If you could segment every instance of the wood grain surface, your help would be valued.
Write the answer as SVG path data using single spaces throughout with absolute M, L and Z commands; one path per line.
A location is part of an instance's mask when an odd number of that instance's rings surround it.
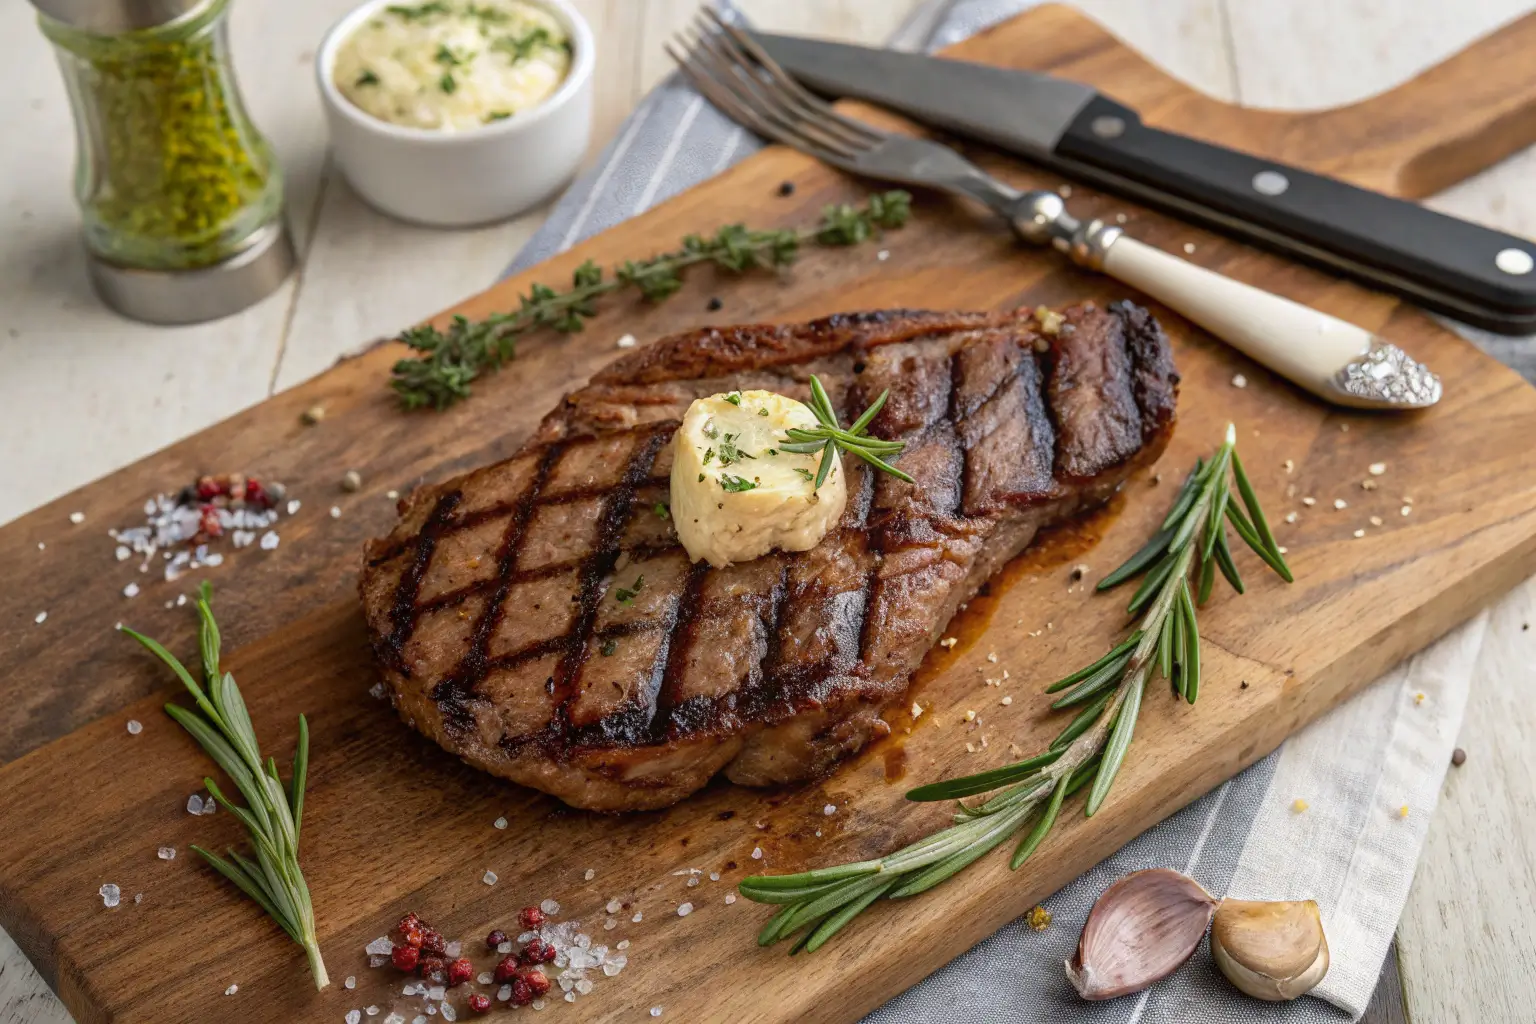
M 749 944 L 762 912 L 722 895 L 760 845 L 771 869 L 879 852 L 933 824 L 935 809 L 905 806 L 878 749 L 807 791 L 764 795 L 721 785 L 671 811 L 616 820 L 561 812 L 552 802 L 479 776 L 419 741 L 365 695 L 373 677 L 350 589 L 360 541 L 390 521 L 384 490 L 474 465 L 512 449 L 557 394 L 607 361 L 621 332 L 646 338 L 699 324 L 714 284 L 704 275 L 663 308 L 616 304 L 581 337 L 539 340 L 471 402 L 439 418 L 400 416 L 380 386 L 394 351 L 378 350 L 0 530 L 0 559 L 35 569 L 0 598 L 1 644 L 17 654 L 3 692 L 13 711 L 0 735 L 0 786 L 10 795 L 0 845 L 0 918 L 81 1019 L 197 1020 L 220 1008 L 226 941 L 238 947 L 242 1008 L 254 1019 L 311 1016 L 385 998 L 383 979 L 359 970 L 362 946 L 408 905 L 467 939 L 547 894 L 588 922 L 610 896 L 641 900 L 649 924 L 612 932 L 632 939 L 635 966 L 590 997 L 587 1016 L 623 1019 L 660 1004 L 684 1018 L 818 1015 L 850 1018 L 914 981 L 1156 820 L 1274 747 L 1284 735 L 1529 573 L 1536 553 L 1535 471 L 1520 464 L 1520 442 L 1536 424 L 1536 396 L 1510 373 L 1395 302 L 1080 190 L 1073 202 L 1083 213 L 1125 211 L 1139 237 L 1245 280 L 1254 281 L 1391 335 L 1444 372 L 1450 397 L 1437 411 L 1412 419 L 1344 417 L 1323 409 L 1169 316 L 1186 382 L 1182 429 L 1162 466 L 1168 474 L 1211 446 L 1228 416 L 1243 427 L 1243 449 L 1272 514 L 1297 507 L 1303 519 L 1285 536 L 1300 581 L 1291 589 L 1268 581 L 1207 613 L 1209 697 L 1194 711 L 1154 701 L 1114 798 L 1091 824 L 1076 816 L 1019 875 L 984 865 L 947 886 L 943 898 L 882 908 L 850 938 L 793 967 Z M 267 745 L 286 750 L 294 711 L 311 712 L 316 724 L 308 861 L 334 977 L 360 972 L 364 991 L 311 996 L 295 980 L 295 951 L 195 865 L 154 860 L 154 847 L 232 838 L 230 818 L 190 819 L 180 809 L 204 767 L 156 710 L 165 679 L 110 629 L 122 617 L 188 650 L 189 619 L 160 607 L 177 590 L 158 582 L 127 606 L 103 527 L 127 522 L 144 497 L 206 471 L 233 467 L 285 480 L 308 505 L 275 553 L 241 552 L 219 607 Z M 969 644 L 937 658 L 919 697 L 933 709 L 903 746 L 907 764 L 925 778 L 1002 762 L 1009 738 L 1027 749 L 1052 729 L 1036 684 L 1114 635 L 1119 604 L 1068 591 L 1064 567 L 1043 554 L 961 624 Z M 722 320 L 791 319 L 841 309 L 904 304 L 985 308 L 1121 294 L 1046 255 L 1015 252 L 1003 230 L 960 206 L 924 198 L 916 224 L 888 238 L 883 264 L 870 251 L 814 255 L 785 279 L 732 285 Z M 860 189 L 789 153 L 775 151 L 462 307 L 469 316 L 504 306 L 533 280 L 559 280 L 581 259 L 618 260 L 727 219 L 790 223 Z M 1070 59 L 1053 66 L 1000 29 L 961 48 L 972 58 L 1051 67 L 1095 81 L 1172 128 L 1189 107 L 1144 63 L 1146 96 L 1110 57 L 1124 53 L 1075 15 L 1043 8 L 1029 33 L 1049 29 Z M 1133 483 L 1089 560 L 1105 567 L 1131 549 L 1167 499 L 1145 479 Z M 991 651 L 1014 670 L 1013 707 L 988 709 L 999 691 L 979 684 Z M 104 880 L 147 894 L 143 904 L 104 912 L 94 892 Z M 693 865 L 723 872 L 717 890 L 687 890 L 669 872 Z M 1389 461 L 1390 490 L 1359 491 L 1366 464 Z M 341 497 L 334 481 L 352 465 L 367 473 L 363 492 Z M 331 413 L 320 427 L 303 428 L 297 414 L 318 401 Z M 1000 160 L 991 163 L 1011 181 L 1050 184 Z M 1410 517 L 1397 516 L 1398 490 L 1419 495 Z M 801 183 L 793 202 L 773 198 L 784 177 Z M 990 731 L 989 753 L 967 755 L 963 745 Z M 695 898 L 702 912 L 680 920 L 671 908 Z M 703 982 L 729 965 L 730 991 Z M 129 715 L 149 724 L 138 738 L 121 729 Z M 488 891 L 478 879 L 488 866 L 505 880 Z M 982 712 L 974 733 L 959 723 L 966 708 Z M 50 611 L 46 628 L 27 626 L 33 608 Z M 90 778 L 89 799 L 60 799 Z M 514 820 L 505 833 L 488 826 L 500 812 Z M 1352 537 L 1373 513 L 1387 524 Z

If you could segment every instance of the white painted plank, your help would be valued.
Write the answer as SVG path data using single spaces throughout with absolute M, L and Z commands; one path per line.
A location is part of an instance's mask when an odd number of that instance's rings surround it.
M 1247 106 L 1306 109 L 1340 106 L 1389 89 L 1465 47 L 1468 43 L 1531 9 L 1529 0 L 1456 0 L 1452 2 L 1383 0 L 1227 0 L 1233 49 L 1240 74 L 1240 99 Z

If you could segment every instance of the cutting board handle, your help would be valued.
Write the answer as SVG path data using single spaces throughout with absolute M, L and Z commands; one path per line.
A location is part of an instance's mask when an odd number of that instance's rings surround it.
M 1337 172 L 1350 181 L 1407 198 L 1420 198 L 1437 193 L 1536 142 L 1536 15 L 1536 11 L 1490 32 L 1451 57 L 1389 91 L 1348 106 L 1309 116 L 1317 131 L 1348 127 L 1357 136 L 1361 125 L 1379 126 L 1383 131 L 1360 140 L 1360 147 Z

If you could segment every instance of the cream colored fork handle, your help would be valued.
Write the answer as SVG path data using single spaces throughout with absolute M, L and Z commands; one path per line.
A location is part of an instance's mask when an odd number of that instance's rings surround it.
M 1337 402 L 1343 397 L 1333 382 L 1337 373 L 1346 365 L 1369 352 L 1375 337 L 1367 330 L 1311 308 L 1197 266 L 1122 234 L 1113 240 L 1102 257 L 1103 271 L 1185 316 L 1250 357 L 1327 400 Z

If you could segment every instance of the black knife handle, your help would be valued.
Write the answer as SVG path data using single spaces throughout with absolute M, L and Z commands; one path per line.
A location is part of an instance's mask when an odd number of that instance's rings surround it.
M 1140 188 L 1128 189 L 1152 205 L 1171 205 L 1182 215 L 1199 217 L 1229 232 L 1400 293 L 1436 311 L 1495 330 L 1536 331 L 1536 244 L 1352 185 L 1144 125 L 1133 110 L 1098 96 L 1076 116 L 1055 150 L 1065 164 L 1086 165 Z

